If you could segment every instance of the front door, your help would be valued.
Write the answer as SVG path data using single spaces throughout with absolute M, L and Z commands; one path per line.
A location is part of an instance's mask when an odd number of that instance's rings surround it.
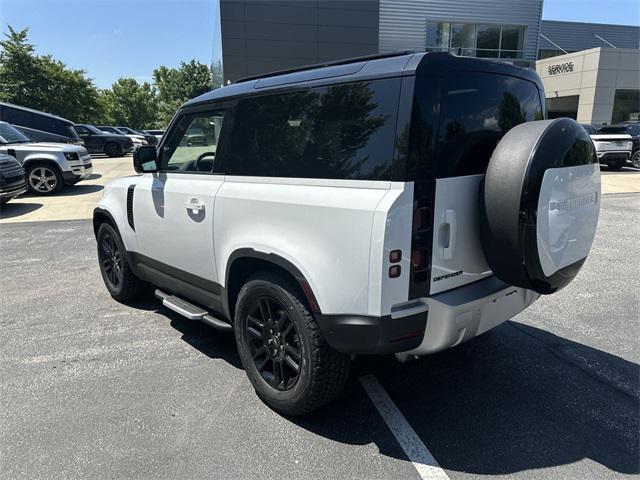
M 172 286 L 184 282 L 201 290 L 212 291 L 217 283 L 213 241 L 215 197 L 224 180 L 224 176 L 215 172 L 217 146 L 222 130 L 224 110 L 217 110 L 184 115 L 176 121 L 159 154 L 160 172 L 146 175 L 136 186 L 133 197 L 133 207 L 137 240 L 142 261 L 147 263 L 146 267 L 161 272 L 160 279 L 165 278 Z M 195 143 L 188 140 L 194 131 L 198 133 L 199 141 Z M 189 297 L 182 287 L 171 288 Z

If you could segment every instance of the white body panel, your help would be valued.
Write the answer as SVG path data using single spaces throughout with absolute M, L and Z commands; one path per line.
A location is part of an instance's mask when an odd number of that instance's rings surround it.
M 456 177 L 436 180 L 436 194 L 435 199 L 431 283 L 430 293 L 435 294 L 479 280 L 492 274 L 487 264 L 480 244 L 478 206 L 480 187 L 483 175 Z
M 146 256 L 163 263 L 210 281 L 217 281 L 213 239 L 214 229 L 214 205 L 216 194 L 224 181 L 224 176 L 197 174 L 170 173 L 166 174 L 147 174 L 138 182 L 133 198 L 139 251 Z
M 386 212 L 375 210 L 388 198 L 397 198 L 402 192 L 396 189 L 390 190 L 390 182 L 373 182 L 244 177 L 227 177 L 216 198 L 214 242 L 219 279 L 223 279 L 231 253 L 241 248 L 249 248 L 266 253 L 274 253 L 295 265 L 309 282 L 323 313 L 383 314 L 380 300 L 369 303 L 369 298 L 382 298 L 380 274 L 381 266 L 372 266 L 372 278 L 370 282 L 370 261 L 371 237 L 382 239 L 386 222 Z M 406 284 L 406 276 L 392 280 Z M 372 232 L 376 215 L 385 220 L 379 220 Z M 374 263 L 383 263 L 379 255 Z

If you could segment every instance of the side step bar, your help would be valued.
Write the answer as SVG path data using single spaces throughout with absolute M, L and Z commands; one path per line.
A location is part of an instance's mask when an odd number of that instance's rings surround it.
M 205 310 L 197 306 L 192 304 L 177 296 L 168 294 L 156 288 L 155 292 L 155 296 L 162 301 L 164 306 L 190 320 L 200 321 L 209 325 L 214 328 L 225 331 L 232 331 L 233 329 L 232 325 L 211 315 Z

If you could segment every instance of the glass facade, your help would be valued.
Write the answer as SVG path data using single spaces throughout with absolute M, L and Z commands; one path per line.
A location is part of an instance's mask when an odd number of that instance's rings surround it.
M 617 89 L 615 93 L 612 119 L 612 123 L 615 123 L 629 121 L 636 121 L 640 120 L 640 90 L 636 89 Z
M 443 22 L 427 22 L 426 41 L 426 51 L 448 51 L 462 55 L 487 58 L 523 58 L 525 26 Z

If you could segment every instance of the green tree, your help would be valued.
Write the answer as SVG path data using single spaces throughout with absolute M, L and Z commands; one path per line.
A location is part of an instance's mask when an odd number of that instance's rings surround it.
M 106 116 L 114 123 L 128 126 L 135 129 L 140 129 L 152 127 L 156 119 L 156 104 L 155 91 L 149 83 L 145 82 L 141 84 L 134 79 L 130 78 L 120 78 L 112 85 L 111 89 L 103 90 L 101 96 L 101 102 L 104 107 Z
M 102 115 L 99 93 L 91 79 L 87 78 L 84 70 L 69 69 L 64 63 L 54 59 L 49 55 L 41 56 L 34 54 L 34 46 L 27 41 L 28 29 L 16 31 L 9 25 L 5 40 L 0 41 L 0 100 L 52 113 L 69 119 L 76 122 L 90 121 Z
M 156 127 L 165 128 L 181 104 L 188 100 L 211 90 L 213 86 L 211 71 L 208 66 L 195 60 L 189 62 L 182 62 L 179 68 L 170 68 L 162 66 L 153 71 L 153 78 L 157 93 L 157 104 L 158 110 L 156 122 Z

